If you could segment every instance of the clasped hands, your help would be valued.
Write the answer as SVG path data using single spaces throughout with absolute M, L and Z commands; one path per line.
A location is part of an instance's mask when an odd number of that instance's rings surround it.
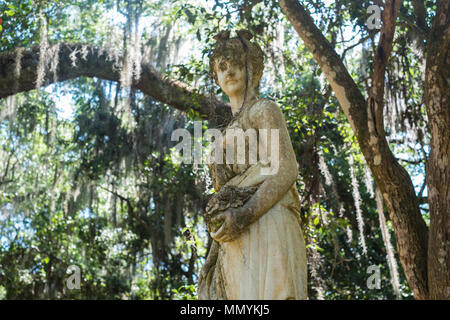
M 210 228 L 210 232 L 211 236 L 215 241 L 220 242 L 227 242 L 235 240 L 251 223 L 251 215 L 249 210 L 240 207 L 238 208 L 229 208 L 215 215 L 210 221 L 210 225 L 218 225 L 222 223 L 218 230 L 214 231 Z

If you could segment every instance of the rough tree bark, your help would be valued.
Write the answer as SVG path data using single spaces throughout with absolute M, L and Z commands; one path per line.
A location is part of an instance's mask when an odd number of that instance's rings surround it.
M 401 262 L 407 279 L 416 299 L 426 299 L 428 295 L 427 266 L 427 253 L 428 231 L 425 223 L 420 214 L 419 203 L 412 184 L 410 177 L 404 168 L 397 162 L 389 148 L 384 132 L 383 117 L 384 76 L 387 60 L 392 49 L 392 41 L 395 28 L 395 22 L 400 5 L 400 0 L 392 0 L 386 1 L 383 25 L 380 36 L 380 42 L 377 49 L 374 69 L 373 88 L 367 101 L 349 74 L 343 63 L 330 44 L 316 26 L 310 16 L 297 0 L 280 0 L 281 8 L 318 63 L 328 80 L 358 140 L 362 152 L 381 191 L 393 224 L 397 240 L 397 246 Z
M 450 172 L 449 168 L 450 146 L 450 36 L 450 0 L 438 2 L 437 11 L 427 43 L 427 50 L 425 98 L 429 125 L 431 131 L 430 154 L 426 165 L 428 194 L 430 210 L 430 225 L 428 263 L 429 297 L 433 299 L 450 299 L 450 260 L 449 256 L 450 248 L 450 224 L 449 220 L 450 210 Z

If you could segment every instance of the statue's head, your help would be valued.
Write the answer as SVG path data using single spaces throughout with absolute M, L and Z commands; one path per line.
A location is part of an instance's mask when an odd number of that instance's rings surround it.
M 217 41 L 210 57 L 210 71 L 214 78 L 216 83 L 222 88 L 228 96 L 233 90 L 241 89 L 246 85 L 254 89 L 255 93 L 258 93 L 259 84 L 264 68 L 264 58 L 262 50 L 258 44 L 250 41 L 253 36 L 248 30 L 239 30 L 236 37 L 230 38 L 230 31 L 223 31 L 214 37 Z M 232 68 L 236 82 L 231 81 L 227 84 L 225 72 L 227 68 Z

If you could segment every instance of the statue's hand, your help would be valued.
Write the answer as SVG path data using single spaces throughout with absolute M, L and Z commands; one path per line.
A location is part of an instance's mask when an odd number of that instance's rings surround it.
M 218 214 L 210 221 L 214 224 L 220 224 L 221 222 L 221 227 L 215 232 L 211 232 L 211 236 L 215 241 L 220 242 L 227 242 L 235 240 L 250 224 L 251 222 L 250 216 L 248 212 L 242 208 L 230 208 Z

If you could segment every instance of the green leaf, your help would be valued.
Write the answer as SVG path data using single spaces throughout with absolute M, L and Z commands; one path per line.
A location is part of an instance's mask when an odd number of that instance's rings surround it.
M 190 24 L 194 24 L 196 19 L 196 15 L 195 15 L 187 8 L 185 8 L 184 11 L 187 17 L 188 17 L 188 21 Z

